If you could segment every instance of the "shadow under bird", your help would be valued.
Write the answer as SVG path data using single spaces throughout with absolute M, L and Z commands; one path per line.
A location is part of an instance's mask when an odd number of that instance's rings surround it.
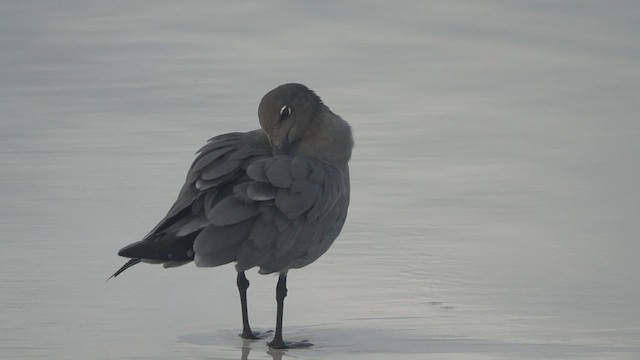
M 249 326 L 246 291 L 250 284 L 243 272 L 257 266 L 261 274 L 279 273 L 276 289 L 277 317 L 274 338 L 268 344 L 271 348 L 304 347 L 305 343 L 284 343 L 282 335 L 283 305 L 287 294 L 286 279 L 289 270 L 303 267 L 313 262 L 327 251 L 341 231 L 346 219 L 350 193 L 349 167 L 353 141 L 350 125 L 329 109 L 315 93 L 302 84 L 283 84 L 269 92 L 261 100 L 258 111 L 261 129 L 243 133 L 237 132 L 216 136 L 199 150 L 177 199 L 167 214 L 151 232 L 142 239 L 121 249 L 117 254 L 131 259 L 111 277 L 141 262 L 162 264 L 166 267 L 175 267 L 194 261 L 198 267 L 213 267 L 235 262 L 243 322 L 242 339 L 258 339 Z

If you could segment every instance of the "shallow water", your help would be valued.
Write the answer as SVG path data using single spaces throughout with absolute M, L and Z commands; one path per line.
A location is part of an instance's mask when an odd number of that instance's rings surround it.
M 0 357 L 4 359 L 277 359 L 282 358 L 397 359 L 633 359 L 640 356 L 640 283 L 637 278 L 640 160 L 640 102 L 640 7 L 634 3 L 544 2 L 405 2 L 401 5 L 365 2 L 334 4 L 303 2 L 220 4 L 205 2 L 139 2 L 14 1 L 0 3 L 0 224 L 1 228 Z M 156 266 L 137 266 L 113 281 L 104 280 L 124 262 L 114 254 L 122 246 L 139 239 L 162 217 L 175 198 L 194 153 L 211 135 L 255 129 L 257 102 L 267 90 L 290 80 L 307 84 L 355 128 L 356 147 L 352 161 L 352 202 L 346 227 L 330 251 L 312 266 L 290 273 L 285 315 L 285 339 L 311 341 L 315 345 L 307 350 L 269 351 L 264 341 L 244 342 L 236 336 L 241 326 L 233 266 L 200 270 L 191 265 L 167 271 Z M 275 278 L 251 272 L 249 306 L 252 325 L 261 331 L 272 329 L 275 321 Z

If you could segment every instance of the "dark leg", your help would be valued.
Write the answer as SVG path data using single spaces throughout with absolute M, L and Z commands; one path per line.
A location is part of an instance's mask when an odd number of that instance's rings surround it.
M 272 348 L 279 349 L 283 349 L 287 348 L 283 340 L 282 333 L 283 314 L 284 300 L 287 295 L 286 278 L 286 273 L 284 274 L 280 274 L 276 289 L 277 311 L 277 318 L 275 334 L 273 340 L 267 344 Z
M 240 336 L 245 339 L 258 339 L 251 330 L 248 319 L 247 296 L 247 289 L 249 286 L 249 282 L 245 276 L 244 272 L 239 272 L 237 276 L 237 285 L 240 295 L 241 304 L 242 312 L 243 330 Z

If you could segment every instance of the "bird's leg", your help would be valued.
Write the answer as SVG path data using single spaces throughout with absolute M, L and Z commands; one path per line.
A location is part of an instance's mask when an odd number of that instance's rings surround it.
M 240 336 L 245 339 L 258 339 L 258 336 L 254 335 L 250 327 L 248 319 L 247 296 L 247 289 L 250 284 L 245 275 L 244 272 L 239 272 L 237 276 L 237 286 L 239 291 L 241 303 L 242 314 L 243 328 L 242 332 Z
M 277 311 L 277 317 L 275 334 L 273 340 L 267 344 L 272 348 L 279 349 L 283 349 L 287 348 L 283 340 L 282 334 L 283 314 L 284 300 L 287 295 L 286 278 L 287 277 L 286 273 L 281 273 L 278 281 L 276 289 Z

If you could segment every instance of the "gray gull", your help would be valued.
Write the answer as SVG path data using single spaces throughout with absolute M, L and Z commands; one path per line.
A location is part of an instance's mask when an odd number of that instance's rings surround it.
M 346 220 L 350 194 L 349 163 L 354 141 L 349 124 L 329 109 L 315 93 L 303 85 L 292 83 L 282 85 L 268 92 L 259 103 L 258 114 L 261 130 L 223 134 L 210 139 L 199 151 L 188 172 L 185 183 L 169 212 L 150 233 L 141 240 L 121 249 L 117 254 L 131 259 L 111 277 L 141 262 L 163 264 L 165 268 L 180 266 L 193 261 L 199 267 L 213 267 L 235 262 L 237 273 L 237 285 L 240 295 L 243 326 L 241 338 L 258 339 L 249 324 L 247 306 L 247 290 L 249 284 L 244 271 L 258 266 L 260 274 L 279 273 L 276 289 L 277 317 L 274 338 L 267 344 L 274 349 L 311 345 L 305 342 L 285 343 L 282 336 L 282 324 L 284 300 L 287 294 L 286 279 L 289 270 L 303 267 L 315 261 L 327 251 L 339 234 Z

